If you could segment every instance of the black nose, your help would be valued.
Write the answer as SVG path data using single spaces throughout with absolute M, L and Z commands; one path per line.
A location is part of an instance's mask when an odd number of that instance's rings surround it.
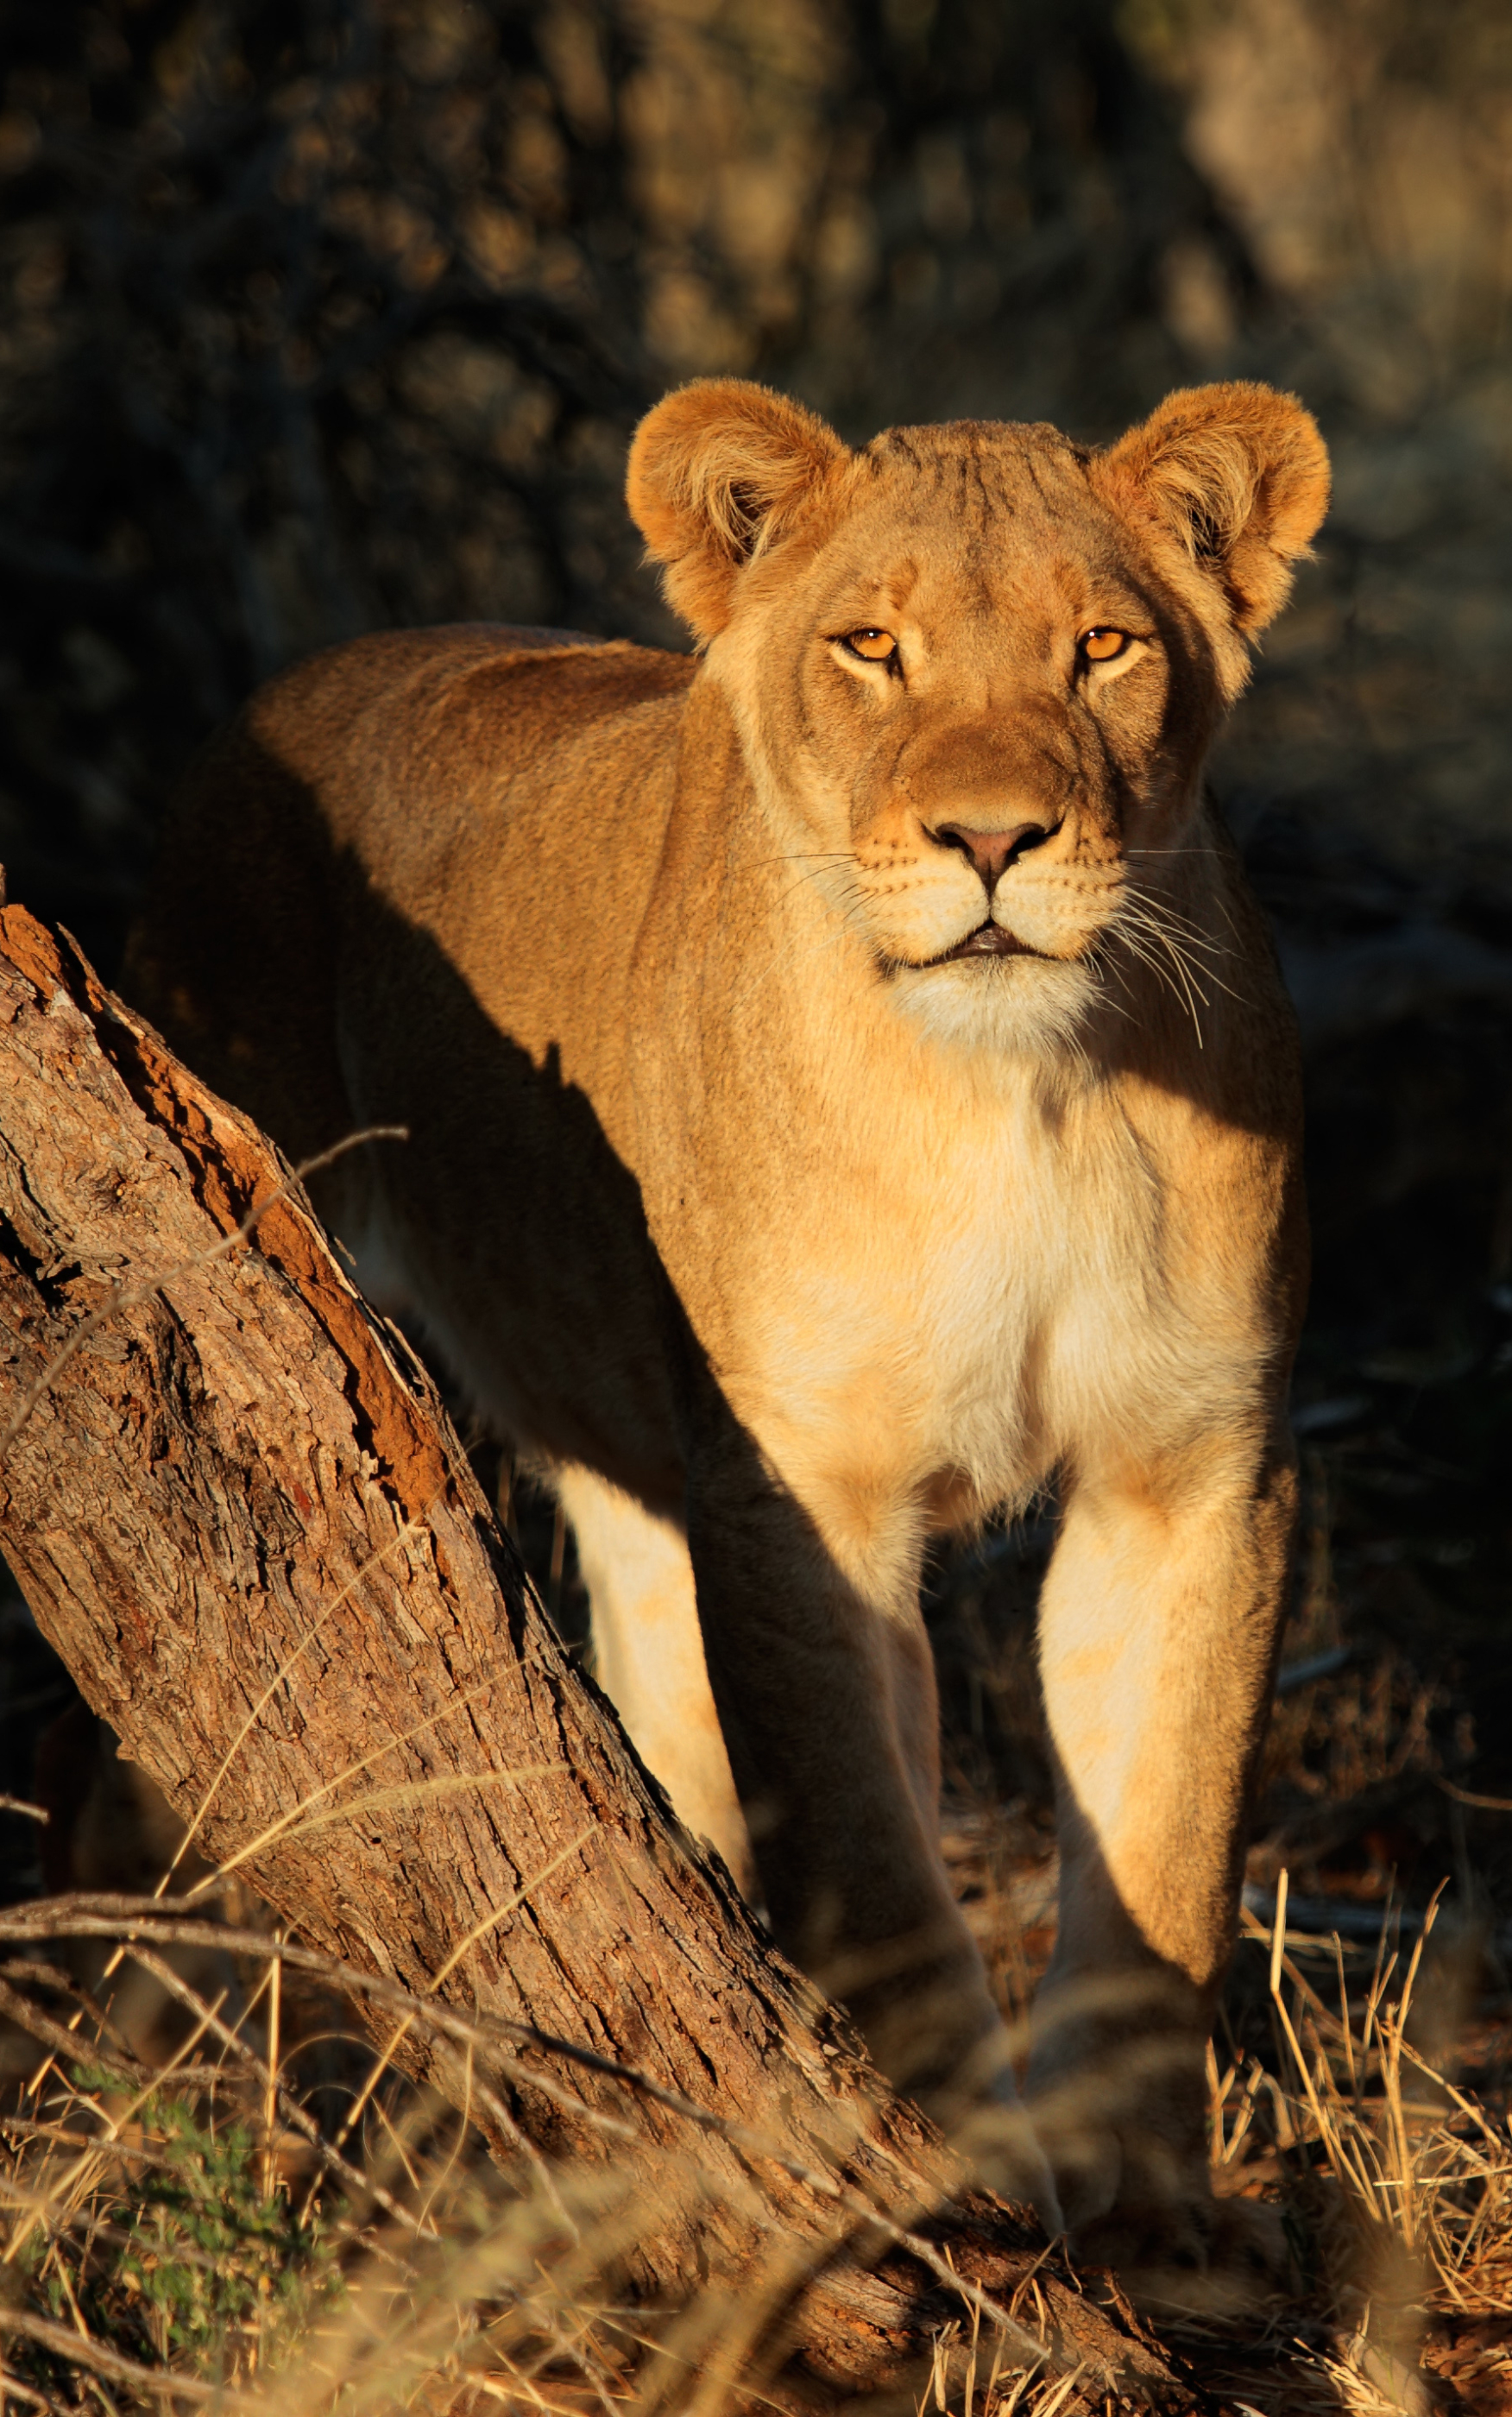
M 976 829 L 954 823 L 936 827 L 930 835 L 938 843 L 960 851 L 970 859 L 990 897 L 1003 873 L 1020 857 L 1050 836 L 1050 825 L 1037 821 L 1025 821 L 1003 830 Z

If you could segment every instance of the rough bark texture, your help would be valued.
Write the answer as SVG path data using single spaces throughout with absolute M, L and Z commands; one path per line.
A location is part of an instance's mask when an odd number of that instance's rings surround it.
M 873 2388 L 900 2372 L 930 2326 L 960 2311 L 925 2269 L 873 2232 L 865 2266 L 837 2254 L 849 2224 L 825 2175 L 907 2225 L 960 2190 L 960 2173 L 913 2108 L 887 2096 L 837 2017 L 768 1947 L 721 1869 L 699 1857 L 531 1599 L 423 1368 L 355 1292 L 273 1146 L 186 1071 L 68 946 L 14 906 L 0 914 L 0 1543 L 41 1626 L 97 1710 L 221 1861 L 262 1842 L 244 1869 L 310 1945 L 420 1992 L 431 1986 L 462 2012 L 577 2044 L 781 2149 L 767 2157 L 517 2034 L 493 2083 L 527 2139 L 554 2158 L 613 2159 L 644 2178 L 644 2218 L 626 2281 L 664 2306 L 718 2279 L 770 2274 L 775 2242 L 784 2249 L 788 2378 L 811 2388 Z M 1085 2401 L 1099 2403 L 1114 2376 L 1173 2409 L 1192 2403 L 1152 2348 L 1050 2263 L 1036 2277 L 1059 2358 L 1084 2362 Z M 1030 2220 L 988 2200 L 958 2197 L 947 2225 L 956 2267 L 995 2293 L 1011 2289 L 1039 2254 Z M 416 2029 L 402 2060 L 456 2099 L 456 2059 Z M 594 2110 L 630 2121 L 634 2136 L 608 2143 Z M 662 2186 L 692 2152 L 699 2187 Z M 265 1200 L 249 1239 L 230 1239 Z

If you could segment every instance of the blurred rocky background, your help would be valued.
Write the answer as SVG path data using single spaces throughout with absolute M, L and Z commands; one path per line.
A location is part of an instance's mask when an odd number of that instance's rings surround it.
M 624 448 L 637 414 L 671 382 L 708 370 L 749 372 L 805 396 L 857 438 L 900 418 L 1051 418 L 1087 439 L 1111 437 L 1176 384 L 1240 374 L 1296 388 L 1318 412 L 1338 463 L 1337 505 L 1215 766 L 1217 784 L 1272 916 L 1308 1042 L 1317 1278 L 1296 1404 L 1308 1484 L 1306 1544 L 1251 1875 L 1262 1896 L 1283 1862 L 1320 1900 L 1371 1906 L 1452 1879 L 1482 1992 L 1505 1988 L 1512 1816 L 1465 1800 L 1512 1794 L 1512 9 L 1489 0 L 7 0 L 0 17 L 0 846 L 13 896 L 68 925 L 110 977 L 165 798 L 189 753 L 261 676 L 315 646 L 370 628 L 470 616 L 555 622 L 677 645 L 619 502 Z M 958 1807 L 1010 1809 L 1022 1869 L 1043 1862 L 1047 1792 L 1028 1634 L 1039 1536 L 954 1558 L 935 1587 Z M 68 1695 L 15 1604 L 0 1620 L 0 1786 L 28 1791 L 34 1737 Z M 571 1622 L 575 1590 L 548 1514 L 516 1496 L 525 1543 Z M 38 1885 L 36 1824 L 9 1829 L 8 1891 Z

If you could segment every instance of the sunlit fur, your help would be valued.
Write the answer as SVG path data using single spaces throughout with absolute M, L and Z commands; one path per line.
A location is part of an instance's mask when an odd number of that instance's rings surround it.
M 629 503 L 703 652 L 694 659 L 476 628 L 363 640 L 275 682 L 204 767 L 178 817 L 130 967 L 134 988 L 188 1053 L 302 1157 L 355 1126 L 404 1124 L 411 1141 L 343 1162 L 322 1199 L 386 1302 L 421 1320 L 498 1431 L 554 1472 L 591 1576 L 598 1664 L 675 1802 L 763 1897 L 782 1944 L 849 2002 L 879 2059 L 968 2129 L 978 2164 L 1106 2249 L 1202 2255 L 1213 2227 L 1202 2141 L 1202 2038 L 1232 1930 L 1246 1791 L 1269 1690 L 1294 1492 L 1283 1406 L 1304 1278 L 1295 1041 L 1262 922 L 1202 786 L 1204 752 L 1326 500 L 1323 448 L 1300 404 L 1244 385 L 1178 395 L 1110 451 L 1091 454 L 1051 430 L 981 423 L 892 432 L 856 452 L 794 403 L 716 381 L 673 393 L 643 424 L 630 457 Z M 1005 2039 L 939 1853 L 937 1710 L 917 1589 L 930 1539 L 1021 1508 L 1053 1485 L 1064 1515 L 1041 1604 L 1041 1668 L 1060 1793 L 1061 1938 L 1030 2072 L 1037 2136 L 982 2119 L 1007 2092 Z M 992 922 L 1023 952 L 938 961 Z M 1093 627 L 1129 636 L 1115 660 L 1088 663 L 1079 641 Z M 898 642 L 887 661 L 863 661 L 845 635 L 877 628 Z

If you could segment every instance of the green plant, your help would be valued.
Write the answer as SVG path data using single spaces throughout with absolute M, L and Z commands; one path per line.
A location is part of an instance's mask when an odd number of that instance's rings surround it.
M 57 2236 L 38 2235 L 27 2260 L 51 2314 L 68 2321 L 75 2304 L 93 2331 L 108 2334 L 139 2333 L 157 2360 L 227 2375 L 273 2364 L 340 2286 L 333 2249 L 319 2213 L 306 2221 L 280 2187 L 263 2188 L 259 2139 L 245 2121 L 219 2122 L 184 2099 L 153 2095 L 140 2110 L 139 2123 L 151 2143 L 151 2162 L 119 2193 L 100 2194 L 91 2208 L 74 2273 L 67 2273 Z M 110 2076 L 78 2069 L 72 2078 L 82 2095 L 110 2085 Z

